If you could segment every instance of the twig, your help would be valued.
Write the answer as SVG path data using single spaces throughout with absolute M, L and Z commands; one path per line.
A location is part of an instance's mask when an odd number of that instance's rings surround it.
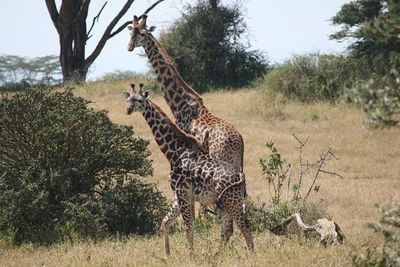
M 307 167 L 304 171 L 303 167 L 306 166 L 303 164 L 302 155 L 302 150 L 305 145 L 308 141 L 309 140 L 309 136 L 307 136 L 307 138 L 305 142 L 302 141 L 294 134 L 291 135 L 300 143 L 299 150 L 299 154 L 300 172 L 299 181 L 298 186 L 294 194 L 294 199 L 298 199 L 298 198 L 300 191 L 302 180 L 304 173 L 308 171 L 308 165 L 307 163 Z
M 291 135 L 300 143 L 301 147 L 304 147 L 308 141 L 309 140 L 309 136 L 307 136 L 307 138 L 305 142 L 303 142 L 294 134 Z
M 129 25 L 132 24 L 132 20 L 128 21 L 127 21 L 120 26 L 119 28 L 109 35 L 109 38 L 111 38 L 119 33 L 123 30 Z M 146 15 L 154 8 L 159 4 L 165 0 L 159 0 L 156 2 L 148 8 L 147 8 L 143 14 L 138 17 L 138 20 L 142 18 L 145 14 Z
M 96 16 L 93 18 L 91 27 L 89 29 L 87 33 L 87 39 L 91 38 L 91 35 L 90 34 L 97 20 L 97 23 L 102 12 L 106 5 L 107 5 L 108 1 L 106 1 L 103 5 L 102 7 Z
M 322 167 L 327 157 L 331 150 L 331 147 L 329 147 L 328 151 L 322 156 L 319 162 L 319 166 L 317 170 L 312 183 L 303 201 L 304 202 L 305 202 L 311 191 L 315 183 L 318 176 L 322 169 Z
M 289 168 L 287 172 L 288 174 L 287 176 L 288 180 L 287 185 L 286 200 L 287 201 L 288 201 L 288 197 L 290 189 L 291 176 L 292 166 L 290 163 Z
M 343 179 L 345 178 L 341 175 L 335 172 L 326 171 L 321 169 L 320 172 L 336 176 L 341 177 L 339 178 Z
M 140 20 L 143 16 L 148 14 L 153 8 L 165 0 L 159 0 L 156 2 L 148 8 L 147 8 L 143 14 L 139 16 L 138 20 Z

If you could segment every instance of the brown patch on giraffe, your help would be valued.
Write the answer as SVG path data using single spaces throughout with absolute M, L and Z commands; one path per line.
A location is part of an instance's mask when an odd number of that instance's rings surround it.
M 163 74 L 165 72 L 166 68 L 166 66 L 161 67 L 159 68 L 160 72 L 160 74 Z
M 169 78 L 164 78 L 164 82 L 163 83 L 166 88 L 168 87 L 173 80 L 172 78 L 168 77 Z

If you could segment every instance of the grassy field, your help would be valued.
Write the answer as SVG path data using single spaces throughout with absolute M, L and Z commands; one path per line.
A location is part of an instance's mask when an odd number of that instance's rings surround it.
M 237 229 L 227 248 L 218 252 L 219 229 L 217 225 L 208 232 L 195 233 L 195 251 L 191 257 L 186 247 L 186 239 L 183 233 L 178 232 L 171 236 L 171 257 L 166 259 L 163 254 L 163 245 L 161 236 L 149 237 L 132 237 L 121 240 L 113 239 L 96 242 L 87 241 L 60 244 L 49 247 L 39 247 L 28 244 L 18 248 L 4 246 L 0 247 L 0 266 L 169 266 L 351 266 L 351 252 L 363 250 L 362 245 L 377 246 L 382 238 L 366 227 L 366 223 L 378 221 L 378 212 L 375 205 L 389 200 L 400 193 L 400 129 L 380 130 L 369 129 L 363 125 L 364 115 L 359 109 L 343 104 L 332 105 L 324 103 L 307 105 L 296 103 L 287 103 L 276 108 L 266 100 L 262 85 L 258 88 L 246 88 L 233 92 L 217 92 L 204 94 L 204 102 L 209 110 L 233 123 L 242 134 L 245 142 L 245 161 L 244 168 L 247 178 L 248 194 L 257 203 L 269 201 L 269 196 L 266 180 L 262 178 L 259 160 L 269 154 L 264 144 L 272 139 L 278 149 L 288 161 L 297 164 L 299 155 L 296 141 L 292 134 L 304 139 L 309 135 L 309 140 L 303 154 L 304 158 L 314 161 L 331 146 L 338 160 L 329 161 L 327 169 L 340 173 L 345 179 L 325 175 L 319 178 L 320 192 L 312 195 L 311 200 L 317 202 L 323 199 L 328 213 L 341 227 L 347 238 L 344 244 L 340 246 L 324 248 L 319 246 L 315 241 L 295 238 L 278 238 L 268 233 L 255 234 L 255 253 L 246 252 L 244 241 Z M 172 198 L 167 179 L 169 171 L 167 162 L 154 142 L 149 129 L 140 114 L 126 115 L 126 106 L 119 92 L 129 89 L 128 82 L 91 83 L 75 89 L 76 94 L 93 101 L 91 105 L 96 110 L 105 109 L 114 123 L 134 126 L 135 135 L 151 140 L 150 148 L 154 165 L 154 176 L 143 179 L 147 182 L 157 183 L 159 188 L 168 198 Z M 165 110 L 169 112 L 164 100 L 159 94 L 150 97 Z

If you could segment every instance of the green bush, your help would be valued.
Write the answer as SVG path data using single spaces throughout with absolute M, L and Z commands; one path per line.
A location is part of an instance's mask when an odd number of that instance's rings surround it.
M 318 54 L 314 54 L 296 55 L 286 61 L 282 64 L 277 66 L 266 75 L 265 80 L 265 89 L 277 92 L 291 99 L 295 99 L 304 102 L 308 102 L 320 100 L 335 101 L 342 91 L 351 84 L 353 73 L 350 62 L 347 61 L 345 57 L 333 55 L 322 55 Z
M 368 226 L 383 236 L 384 240 L 383 246 L 375 248 L 367 247 L 363 253 L 359 254 L 353 254 L 352 260 L 353 262 L 353 266 L 375 266 L 379 267 L 388 266 L 400 266 L 400 202 L 398 198 L 393 200 L 388 204 L 380 206 L 380 212 L 381 216 L 379 222 L 376 224 L 369 224 Z
M 323 202 L 313 203 L 307 202 L 309 196 L 312 192 L 316 193 L 320 190 L 317 182 L 322 166 L 326 167 L 331 157 L 335 158 L 331 151 L 331 147 L 324 153 L 320 156 L 319 160 L 313 162 L 304 159 L 303 152 L 308 139 L 302 140 L 294 135 L 292 136 L 299 142 L 299 162 L 297 170 L 293 164 L 288 163 L 272 141 L 267 142 L 266 146 L 270 153 L 266 158 L 261 158 L 259 162 L 262 168 L 262 173 L 268 184 L 268 192 L 270 196 L 270 202 L 268 206 L 266 202 L 260 207 L 248 199 L 247 208 L 254 232 L 268 230 L 276 234 L 298 234 L 303 232 L 299 227 L 291 228 L 283 221 L 298 211 L 305 223 L 314 224 L 316 220 L 327 217 L 326 208 Z M 327 172 L 333 175 L 341 177 L 340 175 L 333 172 Z M 292 173 L 296 173 L 298 177 L 292 176 Z
M 73 237 L 99 237 L 116 232 L 125 234 L 134 233 L 151 233 L 155 231 L 166 206 L 166 199 L 151 185 L 141 183 L 136 177 L 150 175 L 152 168 L 149 160 L 148 142 L 134 137 L 132 128 L 113 124 L 105 111 L 96 112 L 87 107 L 87 101 L 79 97 L 75 97 L 71 91 L 51 93 L 47 90 L 32 89 L 25 93 L 1 98 L 0 106 L 0 235 L 12 243 L 19 244 L 25 242 L 50 243 Z
M 369 124 L 375 127 L 379 127 L 383 128 L 397 125 L 399 122 L 398 114 L 400 113 L 400 75 L 397 70 L 393 69 L 391 72 L 384 76 L 372 75 L 370 80 L 361 80 L 355 83 L 355 85 L 345 93 L 349 100 L 357 104 L 366 112 Z

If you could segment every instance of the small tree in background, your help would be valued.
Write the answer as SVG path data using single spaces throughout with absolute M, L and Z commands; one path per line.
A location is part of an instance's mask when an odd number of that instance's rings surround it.
M 39 85 L 50 86 L 59 84 L 62 79 L 60 66 L 58 57 L 50 55 L 48 56 L 32 58 L 28 58 L 11 55 L 0 55 L 0 90 L 11 90 L 24 89 L 33 85 Z
M 26 242 L 49 243 L 76 237 L 91 237 L 95 238 L 114 233 L 126 234 L 135 233 L 155 233 L 167 207 L 166 199 L 156 189 L 154 185 L 142 183 L 137 177 L 151 174 L 152 168 L 149 160 L 148 142 L 133 136 L 132 128 L 113 124 L 108 117 L 105 111 L 96 112 L 86 106 L 88 101 L 73 95 L 71 91 L 51 93 L 46 90 L 31 89 L 24 94 L 16 94 L 8 98 L 3 98 L 0 102 L 0 237 L 16 244 Z
M 243 11 L 237 1 L 235 5 L 229 6 L 225 6 L 221 4 L 219 0 L 199 0 L 193 5 L 188 5 L 182 13 L 181 17 L 165 32 L 161 34 L 160 41 L 164 45 L 174 61 L 182 75 L 184 79 L 194 86 L 199 91 L 203 91 L 209 87 L 228 86 L 238 87 L 244 85 L 265 73 L 268 67 L 267 59 L 262 52 L 254 50 L 248 50 L 246 45 L 242 44 L 243 36 L 247 30 L 246 22 L 244 22 Z

